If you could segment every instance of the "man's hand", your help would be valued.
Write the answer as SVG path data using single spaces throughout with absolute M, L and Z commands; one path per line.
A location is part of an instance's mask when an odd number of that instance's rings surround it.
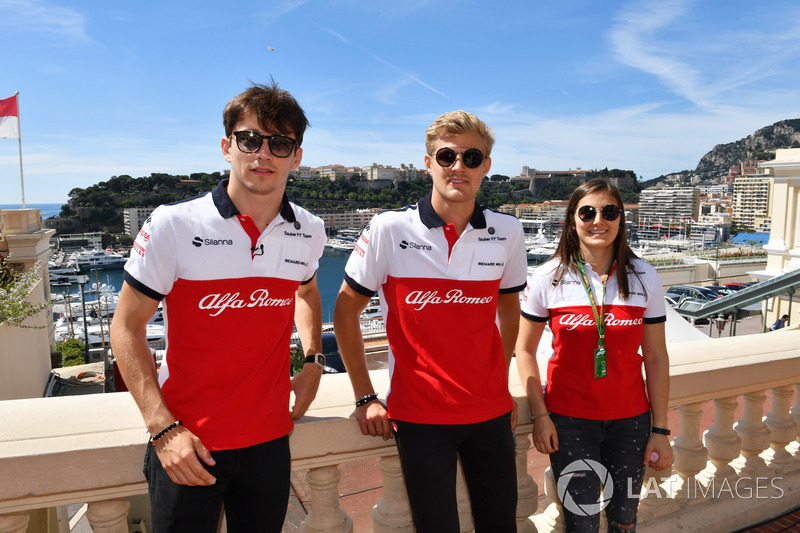
M 382 436 L 385 441 L 392 437 L 392 428 L 387 416 L 387 411 L 384 405 L 378 400 L 375 400 L 356 408 L 355 415 L 363 435 Z
M 154 445 L 161 464 L 172 481 L 177 484 L 191 486 L 208 486 L 216 483 L 216 478 L 204 468 L 200 461 L 210 466 L 215 465 L 215 461 L 209 451 L 198 438 L 183 426 L 179 426 L 156 441 Z
M 295 395 L 295 403 L 292 407 L 291 412 L 291 418 L 294 420 L 301 418 L 307 411 L 315 397 L 318 390 L 323 370 L 314 363 L 306 363 L 298 374 L 294 376 L 291 381 L 291 387 Z

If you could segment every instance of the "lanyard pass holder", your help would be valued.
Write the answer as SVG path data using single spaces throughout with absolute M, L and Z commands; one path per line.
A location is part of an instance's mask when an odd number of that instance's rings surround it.
M 595 379 L 606 377 L 607 373 L 607 358 L 603 335 L 601 335 L 598 342 L 598 346 L 594 353 L 594 369 Z

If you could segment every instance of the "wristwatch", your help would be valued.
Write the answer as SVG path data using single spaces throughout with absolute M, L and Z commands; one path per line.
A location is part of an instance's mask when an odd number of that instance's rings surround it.
M 315 363 L 319 368 L 324 369 L 326 362 L 325 356 L 321 353 L 317 353 L 306 356 L 305 363 Z

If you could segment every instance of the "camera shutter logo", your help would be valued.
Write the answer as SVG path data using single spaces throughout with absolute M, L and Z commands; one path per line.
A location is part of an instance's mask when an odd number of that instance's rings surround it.
M 557 484 L 557 492 L 563 506 L 571 512 L 578 515 L 587 516 L 591 516 L 597 514 L 605 508 L 609 503 L 613 494 L 614 489 L 611 477 L 606 468 L 598 462 L 590 459 L 582 459 L 570 463 L 562 472 Z M 586 472 L 589 476 L 588 472 L 592 472 L 600 479 L 603 489 L 598 501 L 595 503 L 577 504 L 568 491 L 568 487 L 570 480 L 579 472 Z

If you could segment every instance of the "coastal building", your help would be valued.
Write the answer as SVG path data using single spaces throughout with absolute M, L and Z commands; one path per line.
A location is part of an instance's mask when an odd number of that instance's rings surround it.
M 306 166 L 301 165 L 296 169 L 290 171 L 289 175 L 290 179 L 308 180 L 319 179 L 320 177 L 320 173 L 318 169 L 313 168 Z
M 344 229 L 356 229 L 360 231 L 369 223 L 374 215 L 383 209 L 372 208 L 374 209 L 363 209 L 355 211 L 343 212 L 315 212 L 314 214 L 323 220 L 326 231 L 329 235 L 335 234 L 336 231 Z
M 658 222 L 663 224 L 669 222 L 690 221 L 699 217 L 700 197 L 700 192 L 697 188 L 681 187 L 668 187 L 666 188 L 651 188 L 641 191 L 639 201 L 639 222 L 650 223 Z
M 123 211 L 123 220 L 124 232 L 131 237 L 135 238 L 143 226 L 147 219 L 156 208 L 150 207 L 137 207 L 135 208 L 125 208 Z
M 770 196 L 772 222 L 769 235 L 769 243 L 763 247 L 769 253 L 765 270 L 751 273 L 756 280 L 765 280 L 800 268 L 800 148 L 778 149 L 774 160 L 760 162 L 759 169 L 771 172 L 772 192 Z M 793 294 L 786 294 L 775 299 L 767 308 L 766 322 L 770 323 L 784 314 L 790 314 L 790 323 L 795 324 L 799 323 L 797 310 L 792 310 Z M 800 401 L 800 387 L 797 391 L 797 401 Z
M 62 234 L 57 236 L 57 248 L 66 251 L 72 251 L 84 249 L 88 249 L 105 248 L 110 242 L 110 235 L 100 232 L 86 232 L 88 233 Z
M 732 208 L 733 222 L 740 228 L 747 230 L 770 232 L 771 223 L 771 210 L 772 178 L 768 175 L 770 167 L 766 167 L 758 174 L 743 174 L 735 178 L 733 183 L 734 191 L 734 199 Z

